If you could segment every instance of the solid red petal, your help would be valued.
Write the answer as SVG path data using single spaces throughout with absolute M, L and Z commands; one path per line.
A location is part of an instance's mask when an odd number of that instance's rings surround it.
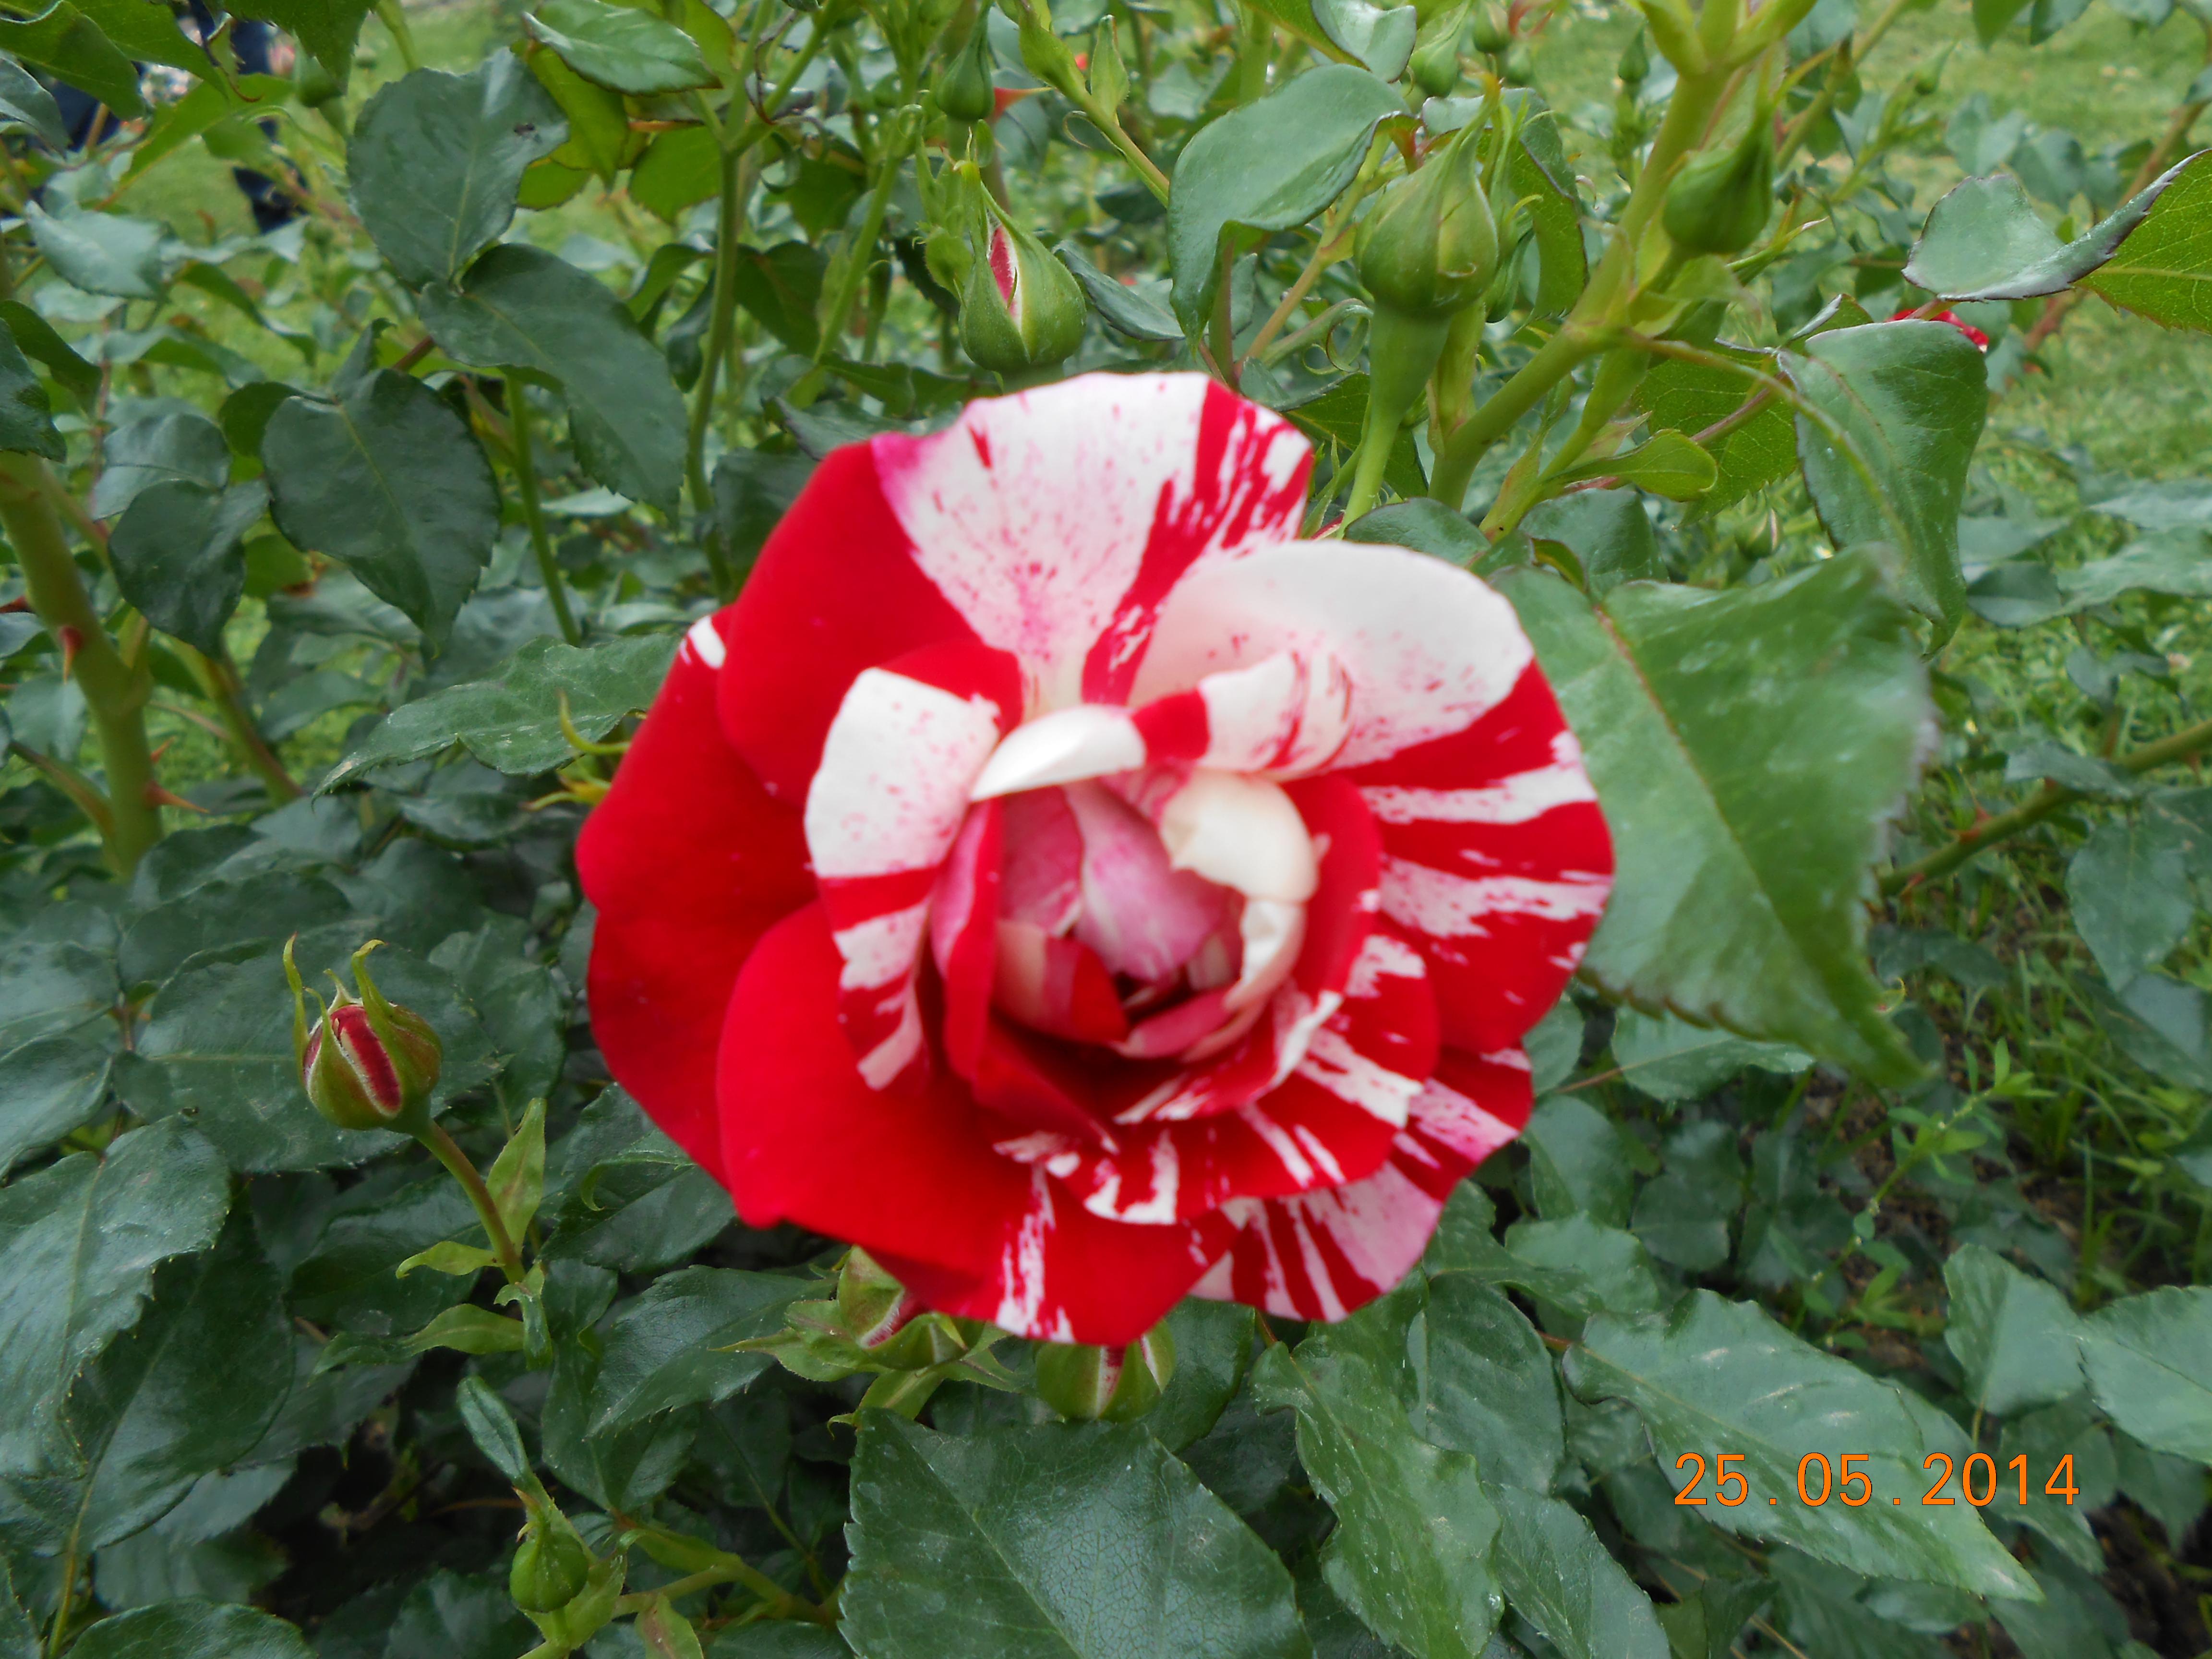
M 787 1219 L 878 1252 L 894 1252 L 973 1277 L 994 1273 L 1006 1231 L 1031 1202 L 1029 1173 L 992 1152 L 988 1135 L 1000 1127 L 978 1114 L 963 1082 L 940 1067 L 913 1091 L 878 1092 L 861 1079 L 836 1014 L 841 961 L 822 909 L 811 904 L 769 932 L 756 947 L 728 1000 L 717 1066 L 726 1176 L 747 1224 L 763 1227 Z
M 1480 1052 L 1510 1048 L 1553 1005 L 1581 960 L 1611 889 L 1613 858 L 1609 835 L 1573 738 L 1540 670 L 1531 665 L 1507 698 L 1469 729 L 1348 774 L 1379 826 L 1383 855 L 1382 911 L 1419 943 L 1431 968 L 1447 1043 Z
M 963 1075 L 972 1075 L 989 1014 L 995 967 L 1005 817 L 1001 802 L 992 800 L 971 807 L 952 852 L 939 872 L 930 914 L 931 946 L 944 993 L 940 1034 L 951 1065 Z
M 884 495 L 872 450 L 866 443 L 838 449 L 825 458 L 764 546 L 738 601 L 723 614 L 730 658 L 721 678 L 720 713 L 724 730 L 773 796 L 796 807 L 804 802 L 829 729 L 849 685 L 863 671 L 931 644 L 975 640 L 974 631 L 913 561 L 910 543 Z
M 702 657 L 722 642 L 710 622 L 694 629 L 619 768 L 607 797 L 588 817 L 575 854 L 584 890 L 598 910 L 586 988 L 595 1036 L 613 1075 L 666 1132 L 708 1171 L 720 1175 L 720 1144 L 714 1109 L 714 1054 L 732 984 L 759 935 L 812 896 L 799 811 L 770 799 L 725 739 L 716 715 L 717 671 Z
M 1278 1316 L 1336 1321 L 1395 1286 L 1419 1259 L 1453 1187 L 1480 1161 L 1514 1138 L 1527 1121 L 1531 1103 L 1528 1061 L 1516 1050 L 1481 1057 L 1449 1049 L 1381 1169 L 1361 1182 L 1267 1203 L 1194 1293 L 1254 1305 Z

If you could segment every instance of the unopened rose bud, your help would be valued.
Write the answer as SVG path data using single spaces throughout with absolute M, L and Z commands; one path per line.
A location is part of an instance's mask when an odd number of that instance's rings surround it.
M 1478 52 L 1492 56 L 1504 52 L 1512 45 L 1514 38 L 1510 16 L 1505 6 L 1498 0 L 1480 0 L 1474 13 L 1473 44 Z
M 950 1316 L 927 1311 L 920 1302 L 857 1247 L 848 1253 L 839 1275 L 836 1303 L 847 1334 L 873 1363 L 897 1370 L 922 1370 L 957 1359 L 970 1344 Z
M 1437 15 L 1424 26 L 1408 64 L 1408 72 L 1417 87 L 1431 97 L 1447 96 L 1457 84 L 1460 73 L 1460 47 L 1469 11 L 1463 3 Z
M 1663 209 L 1663 222 L 1669 237 L 1686 255 L 1735 255 L 1750 246 L 1764 228 L 1773 210 L 1774 144 L 1769 111 L 1757 108 L 1741 140 L 1727 150 L 1705 152 L 1691 157 L 1669 185 Z
M 1616 75 L 1624 86 L 1632 88 L 1640 86 L 1649 75 L 1650 62 L 1644 32 L 1639 27 L 1625 47 L 1617 65 Z
M 1036 1357 L 1038 1396 L 1064 1417 L 1078 1420 L 1133 1421 L 1148 1413 L 1158 1402 L 1172 1377 L 1176 1364 L 1173 1340 L 1164 1324 L 1126 1348 L 1040 1343 Z
M 1010 222 L 992 203 L 985 248 L 971 266 L 962 295 L 962 343 L 969 357 L 982 368 L 1002 374 L 1019 374 L 1058 364 L 1079 345 L 1087 319 L 1087 302 L 1074 276 L 1034 235 Z
M 1381 309 L 1429 322 L 1444 320 L 1486 292 L 1498 258 L 1497 227 L 1478 172 L 1474 123 L 1453 136 L 1411 177 L 1397 184 L 1361 224 L 1357 242 L 1358 273 Z
M 508 1579 L 509 1595 L 516 1607 L 526 1613 L 550 1613 L 568 1604 L 585 1589 L 593 1559 L 579 1536 L 564 1524 L 561 1528 L 540 1531 L 534 1528 L 521 1540 L 511 1564 Z
M 443 1047 L 434 1030 L 420 1016 L 383 998 L 366 969 L 365 958 L 381 941 L 371 941 L 353 955 L 352 969 L 360 993 L 358 1000 L 341 986 L 334 1000 L 325 1006 L 317 994 L 319 1017 L 311 1029 L 306 1015 L 306 993 L 288 940 L 283 960 L 295 1004 L 295 1048 L 305 1091 L 318 1110 L 334 1125 L 348 1129 L 384 1129 L 412 1134 L 427 1123 L 429 1097 L 440 1074 Z
M 968 40 L 950 62 L 936 88 L 938 106 L 951 119 L 972 123 L 991 119 L 995 107 L 995 94 L 986 23 L 988 14 L 980 12 Z

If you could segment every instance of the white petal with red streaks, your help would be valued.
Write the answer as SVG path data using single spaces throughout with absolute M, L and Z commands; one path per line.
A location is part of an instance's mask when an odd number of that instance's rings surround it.
M 855 678 L 830 728 L 822 762 L 809 788 L 805 816 L 807 844 L 817 878 L 843 878 L 933 867 L 949 852 L 966 811 L 970 782 L 1000 740 L 999 705 L 981 695 L 963 696 L 884 669 L 871 669 Z
M 1254 898 L 1301 904 L 1312 896 L 1318 881 L 1318 864 L 1312 840 L 1297 808 L 1279 786 L 1262 779 L 1231 772 L 1200 770 L 1163 801 L 1158 813 L 1158 838 L 1173 865 Z
M 1549 922 L 1593 922 L 1602 912 L 1611 886 L 1608 874 L 1569 871 L 1553 880 L 1515 875 L 1470 877 L 1454 874 L 1400 858 L 1386 857 L 1382 868 L 1382 913 L 1400 925 L 1435 939 L 1485 937 L 1488 920 L 1527 917 Z
M 1020 657 L 1036 708 L 1058 708 L 1082 701 L 1086 663 L 1109 635 L 1129 635 L 1124 648 L 1141 645 L 1146 563 L 1164 550 L 1176 575 L 1194 559 L 1255 534 L 1272 539 L 1285 532 L 1280 505 L 1255 514 L 1254 506 L 1288 495 L 1307 462 L 1306 446 L 1279 416 L 1227 411 L 1201 375 L 1090 375 L 969 406 L 949 429 L 917 440 L 876 440 L 874 449 L 884 495 L 913 546 L 912 559 L 981 640 Z M 1201 440 L 1209 417 L 1240 425 L 1244 437 L 1210 458 Z
M 1194 688 L 1209 675 L 1256 664 L 1285 650 L 1318 664 L 1334 657 L 1350 686 L 1349 732 L 1330 763 L 1356 767 L 1466 728 L 1509 694 L 1534 654 L 1509 605 L 1484 584 L 1433 558 L 1384 544 L 1295 543 L 1255 550 L 1243 558 L 1194 566 L 1164 604 L 1135 685 L 1136 701 L 1146 702 Z

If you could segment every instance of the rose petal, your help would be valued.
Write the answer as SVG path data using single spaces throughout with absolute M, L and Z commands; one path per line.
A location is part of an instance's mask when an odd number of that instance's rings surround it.
M 919 438 L 888 434 L 872 441 L 884 496 L 914 550 L 913 562 L 981 640 L 1019 655 L 1038 709 L 1121 702 L 1161 599 L 1195 561 L 1292 535 L 1304 507 L 1310 448 L 1289 423 L 1197 374 L 1089 375 L 970 405 L 950 428 Z
M 1372 1176 L 1341 1188 L 1269 1201 L 1249 1221 L 1232 1248 L 1194 1288 L 1194 1295 L 1249 1303 L 1279 1317 L 1335 1321 L 1396 1285 L 1419 1260 L 1453 1187 L 1480 1162 L 1517 1135 L 1529 1115 L 1531 1096 L 1528 1063 L 1516 1049 L 1480 1057 L 1448 1049 L 1435 1078 L 1415 1101 L 1406 1128 L 1395 1139 L 1388 1161 Z
M 714 1110 L 714 1051 L 732 985 L 760 934 L 812 896 L 799 813 L 772 799 L 726 741 L 716 714 L 716 664 L 724 657 L 723 637 L 709 621 L 694 628 L 617 773 L 606 799 L 590 814 L 577 843 L 576 860 L 584 890 L 598 910 L 587 982 L 594 1034 L 613 1073 L 656 1122 L 712 1174 L 720 1170 L 720 1143 Z
M 969 645 L 931 647 L 857 677 L 832 724 L 807 799 L 805 820 L 808 849 L 845 968 L 840 984 L 840 1012 L 867 1081 L 881 1088 L 927 1061 L 914 978 L 927 924 L 929 894 L 966 817 L 969 783 L 1015 714 L 1018 669 L 1005 653 Z
M 1077 822 L 1084 846 L 1081 866 L 1082 908 L 1075 926 L 1075 937 L 1093 950 L 1111 970 L 1147 984 L 1170 978 L 1202 947 L 1211 934 L 1231 925 L 1234 899 L 1202 877 L 1174 867 L 1161 836 L 1135 810 L 1096 783 L 1071 786 L 1061 792 Z
M 1384 914 L 1416 939 L 1431 963 L 1447 1042 L 1479 1052 L 1512 1046 L 1553 1004 L 1579 963 L 1609 893 L 1613 866 L 1610 837 L 1573 738 L 1542 675 L 1532 666 L 1507 699 L 1466 732 L 1401 753 L 1349 775 L 1377 818 L 1384 855 L 1381 901 Z
M 1163 605 L 1133 693 L 1139 704 L 1198 687 L 1210 676 L 1259 665 L 1279 653 L 1291 653 L 1310 665 L 1338 664 L 1350 687 L 1349 730 L 1329 764 L 1355 768 L 1467 727 L 1508 695 L 1533 655 L 1510 605 L 1480 581 L 1432 557 L 1384 544 L 1297 542 L 1259 550 L 1237 560 L 1201 563 L 1183 578 Z

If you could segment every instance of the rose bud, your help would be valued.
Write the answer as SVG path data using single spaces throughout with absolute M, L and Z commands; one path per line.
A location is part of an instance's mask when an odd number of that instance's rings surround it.
M 1359 276 L 1382 309 L 1422 320 L 1444 320 L 1483 293 L 1489 283 L 1498 253 L 1496 224 L 1480 179 L 1473 123 L 1453 136 L 1412 176 L 1395 185 L 1360 227 L 1356 247 Z
M 1176 1360 L 1173 1340 L 1164 1323 L 1132 1345 L 1115 1346 L 1042 1343 L 1036 1352 L 1038 1396 L 1064 1417 L 1078 1420 L 1133 1421 L 1148 1413 L 1158 1402 L 1173 1376 Z
M 543 1531 L 533 1528 L 522 1539 L 511 1564 L 508 1579 L 509 1595 L 516 1607 L 526 1613 L 550 1613 L 568 1604 L 585 1589 L 593 1561 L 582 1540 L 563 1521 L 560 1527 Z
M 1496 56 L 1508 51 L 1514 42 L 1513 25 L 1507 8 L 1498 0 L 1485 0 L 1475 8 L 1473 40 L 1476 50 L 1486 55 Z
M 1731 149 L 1701 153 L 1690 158 L 1669 185 L 1663 209 L 1663 226 L 1678 248 L 1687 256 L 1738 254 L 1749 246 L 1764 228 L 1773 210 L 1774 144 L 1769 112 L 1757 107 L 1744 135 Z
M 1004 374 L 1018 374 L 1056 365 L 1073 352 L 1080 342 L 1087 318 L 1087 303 L 1074 277 L 1034 235 L 1011 222 L 992 202 L 984 257 L 975 261 L 963 290 L 961 320 L 962 343 L 969 356 L 981 367 Z
M 339 1127 L 415 1133 L 427 1123 L 428 1101 L 441 1069 L 442 1045 L 434 1030 L 420 1016 L 384 999 L 365 967 L 365 957 L 382 942 L 372 940 L 354 954 L 351 965 L 361 994 L 357 1000 L 340 986 L 334 1000 L 325 1006 L 317 993 L 319 1016 L 311 1030 L 304 1011 L 306 992 L 293 958 L 293 941 L 287 941 L 283 962 L 294 998 L 295 1056 L 308 1098 L 325 1118 Z
M 1468 8 L 1463 3 L 1434 17 L 1424 26 L 1408 64 L 1408 72 L 1417 86 L 1430 96 L 1442 97 L 1449 94 L 1456 85 L 1460 76 L 1460 47 L 1468 16 Z
M 951 120 L 971 123 L 988 120 L 993 118 L 996 101 L 986 23 L 988 14 L 980 12 L 968 40 L 951 59 L 935 90 L 939 108 Z
M 922 1370 L 957 1359 L 970 1345 L 952 1319 L 931 1312 L 861 1250 L 850 1250 L 839 1274 L 836 1303 L 848 1334 L 872 1362 L 896 1370 Z

